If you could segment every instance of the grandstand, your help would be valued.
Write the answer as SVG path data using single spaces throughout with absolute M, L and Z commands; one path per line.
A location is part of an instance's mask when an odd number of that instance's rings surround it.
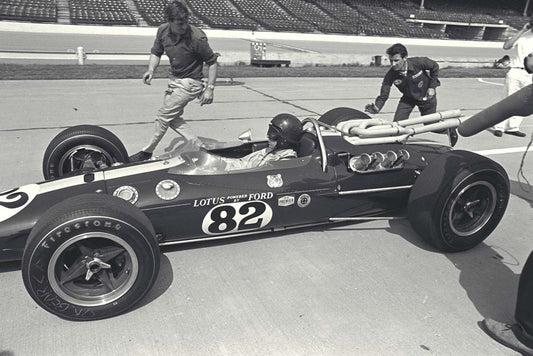
M 2 0 L 0 4 L 0 20 L 10 20 L 36 22 L 57 22 L 57 4 L 56 0 Z
M 182 0 L 191 10 L 191 23 L 196 26 L 207 28 L 314 33 L 425 38 L 448 38 L 490 40 L 501 40 L 510 32 L 520 29 L 524 22 L 523 16 L 525 0 L 424 0 L 310 0 Z M 168 0 L 1 0 L 0 5 L 0 20 L 95 25 L 157 26 L 164 22 L 163 10 Z

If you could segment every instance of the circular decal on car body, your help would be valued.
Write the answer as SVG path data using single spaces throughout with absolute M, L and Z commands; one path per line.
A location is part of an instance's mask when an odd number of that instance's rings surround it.
M 36 184 L 27 185 L 0 193 L 0 222 L 4 221 L 10 218 L 15 215 L 26 207 L 35 197 L 39 191 L 39 186 Z
M 271 221 L 273 214 L 271 207 L 263 201 L 254 201 L 240 202 L 218 205 L 209 210 L 202 222 L 202 231 L 206 234 L 210 235 L 221 234 L 259 229 L 264 227 Z
M 167 179 L 158 183 L 155 190 L 158 197 L 164 200 L 170 200 L 174 199 L 178 196 L 180 192 L 180 188 L 179 184 L 172 180 L 168 179 Z
M 125 200 L 131 203 L 131 204 L 135 204 L 137 202 L 138 198 L 138 192 L 134 187 L 130 186 L 121 186 L 114 191 L 113 196 L 115 196 Z
M 301 208 L 307 207 L 310 203 L 311 202 L 311 198 L 310 195 L 306 194 L 303 194 L 299 196 L 297 203 L 297 205 Z

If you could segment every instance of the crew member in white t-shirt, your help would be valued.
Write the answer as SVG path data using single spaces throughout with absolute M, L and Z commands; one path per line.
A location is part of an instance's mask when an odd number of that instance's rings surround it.
M 524 60 L 533 50 L 533 19 L 530 15 L 528 22 L 513 36 L 506 41 L 503 46 L 503 50 L 511 50 L 510 57 L 510 68 L 506 75 L 504 87 L 505 96 L 508 96 L 528 85 L 532 84 L 532 74 L 525 70 Z M 500 137 L 504 133 L 525 138 L 526 134 L 520 131 L 520 125 L 523 119 L 521 116 L 514 116 L 494 126 L 494 135 Z

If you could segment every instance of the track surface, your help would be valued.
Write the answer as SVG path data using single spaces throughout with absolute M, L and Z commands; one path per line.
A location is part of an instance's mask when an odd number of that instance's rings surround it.
M 266 42 L 267 59 L 287 59 L 292 61 L 291 65 L 322 64 L 349 64 L 358 63 L 368 66 L 373 56 L 379 55 L 384 56 L 387 48 L 393 43 L 402 42 L 408 47 L 410 56 L 427 56 L 448 65 L 465 65 L 464 62 L 474 62 L 489 65 L 505 54 L 500 43 L 494 42 L 414 39 L 410 38 L 383 38 L 375 37 L 262 32 L 206 30 L 212 48 L 223 55 L 218 59 L 221 64 L 250 63 L 250 42 L 255 41 Z M 87 64 L 102 63 L 146 63 L 156 32 L 156 28 L 146 28 L 111 26 L 84 26 L 29 24 L 10 22 L 0 22 L 0 61 L 5 62 L 24 63 L 31 62 L 26 55 L 18 55 L 8 52 L 19 51 L 71 52 L 68 56 L 53 54 L 34 56 L 41 63 L 56 63 L 60 60 L 65 63 L 76 63 L 75 49 L 81 45 L 87 54 Z M 104 55 L 104 53 L 129 54 L 122 58 Z
M 407 221 L 378 222 L 312 229 L 208 243 L 191 244 L 164 250 L 161 269 L 156 285 L 139 308 L 113 319 L 84 323 L 64 321 L 44 311 L 34 303 L 24 289 L 19 265 L 15 263 L 0 265 L 0 280 L 3 301 L 0 305 L 0 355 L 133 355 L 510 355 L 514 353 L 490 339 L 476 324 L 487 316 L 502 321 L 512 321 L 519 274 L 531 249 L 533 193 L 521 189 L 516 177 L 522 153 L 530 138 L 496 137 L 487 131 L 476 136 L 460 140 L 457 147 L 478 151 L 492 150 L 489 155 L 505 167 L 511 179 L 512 196 L 506 215 L 496 231 L 481 245 L 465 253 L 445 254 L 434 251 L 416 235 Z M 0 191 L 41 180 L 41 158 L 47 144 L 62 128 L 83 123 L 102 125 L 118 134 L 131 154 L 141 148 L 151 131 L 153 116 L 161 100 L 167 81 L 156 79 L 150 88 L 135 80 L 38 81 L 0 81 L 0 138 L 1 156 Z M 214 104 L 202 107 L 191 102 L 184 115 L 201 137 L 225 141 L 234 139 L 249 126 L 257 137 L 264 137 L 270 117 L 281 112 L 290 112 L 302 118 L 339 106 L 352 106 L 360 109 L 377 95 L 381 79 L 261 79 L 247 78 L 241 86 L 217 86 Z M 502 80 L 445 79 L 438 91 L 439 110 L 461 108 L 469 116 L 501 98 Z M 391 119 L 398 97 L 395 91 L 379 117 Z M 531 151 L 527 157 L 524 174 L 533 181 L 533 155 Z M 173 145 L 174 133 L 169 132 L 156 154 Z M 533 119 L 524 120 L 523 129 L 530 135 L 533 128 Z

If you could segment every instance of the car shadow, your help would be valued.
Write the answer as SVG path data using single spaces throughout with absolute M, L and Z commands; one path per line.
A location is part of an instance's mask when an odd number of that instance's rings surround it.
M 141 308 L 151 303 L 157 299 L 165 293 L 169 289 L 172 284 L 174 279 L 174 275 L 171 262 L 164 254 L 161 254 L 159 272 L 157 278 L 152 287 L 145 297 L 135 306 L 129 312 Z
M 520 266 L 519 261 L 506 250 L 496 245 L 489 245 L 482 243 L 470 250 L 457 253 L 449 253 L 445 255 L 460 272 L 459 281 L 471 301 L 483 318 L 490 318 L 504 323 L 513 320 L 514 311 L 520 274 L 514 273 L 509 266 Z
M 529 186 L 527 182 L 519 182 L 514 180 L 510 180 L 510 192 L 517 197 L 529 203 L 531 207 L 532 209 L 533 207 L 533 186 Z
M 7 262 L 4 262 L 0 263 L 0 273 L 4 273 L 16 271 L 18 270 L 19 272 L 21 269 L 21 261 L 11 261 Z
M 520 263 L 511 253 L 496 245 L 489 245 L 484 242 L 467 251 L 452 253 L 444 253 L 437 250 L 423 240 L 412 228 L 407 220 L 390 220 L 390 227 L 386 230 L 401 237 L 410 243 L 423 250 L 443 254 L 459 272 L 459 283 L 465 291 L 467 296 L 483 318 L 489 318 L 503 322 L 508 322 L 513 319 L 518 283 L 520 275 L 513 272 L 510 266 L 518 267 Z
M 161 296 L 169 289 L 173 282 L 174 275 L 171 263 L 168 258 L 168 257 L 161 253 L 159 273 L 153 286 L 145 297 L 136 305 L 127 312 L 129 312 L 142 307 L 152 302 Z M 0 273 L 4 273 L 16 271 L 21 271 L 21 261 L 13 261 L 9 262 L 0 263 Z M 1 352 L 0 356 L 2 356 Z M 21 282 L 22 284 L 22 277 Z

